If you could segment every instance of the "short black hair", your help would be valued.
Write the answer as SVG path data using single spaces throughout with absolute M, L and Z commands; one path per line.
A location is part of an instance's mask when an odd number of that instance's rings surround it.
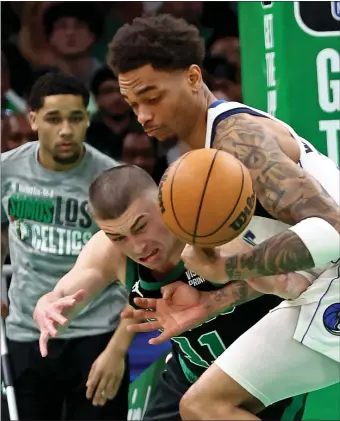
M 96 39 L 99 39 L 102 33 L 103 27 L 103 19 L 97 7 L 91 4 L 82 2 L 81 8 L 79 2 L 65 1 L 50 6 L 43 15 L 43 26 L 47 39 L 49 39 L 54 29 L 55 22 L 64 17 L 72 17 L 87 24 L 90 31 L 95 35 Z
M 82 83 L 75 78 L 64 74 L 60 72 L 49 72 L 38 78 L 31 90 L 28 101 L 29 107 L 34 111 L 38 110 L 43 107 L 45 97 L 55 95 L 70 95 L 81 96 L 85 107 L 87 108 L 89 101 L 89 92 Z
M 107 60 L 108 64 L 116 74 L 127 72 L 149 64 L 155 69 L 160 70 L 183 70 L 195 64 L 201 67 L 205 55 L 204 42 L 195 26 L 189 24 L 183 19 L 178 19 L 170 15 L 164 14 L 156 16 L 135 18 L 131 24 L 126 24 L 118 30 L 109 46 L 109 51 Z
M 100 88 L 100 87 L 104 82 L 108 80 L 112 80 L 117 81 L 117 78 L 110 68 L 105 66 L 105 67 L 100 68 L 94 75 L 91 81 L 90 88 L 91 92 L 96 96 L 98 95 Z
M 157 185 L 150 175 L 145 171 L 139 167 L 127 164 L 111 168 L 105 171 L 94 180 L 91 185 L 89 191 L 89 203 L 90 211 L 94 217 L 104 220 L 119 218 L 135 200 L 139 198 L 146 192 L 152 189 L 157 190 Z

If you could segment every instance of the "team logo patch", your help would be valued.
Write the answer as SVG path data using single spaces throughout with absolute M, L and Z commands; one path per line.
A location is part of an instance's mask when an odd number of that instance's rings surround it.
M 26 241 L 30 236 L 30 230 L 28 225 L 22 220 L 16 220 L 14 221 L 15 227 L 15 229 L 18 236 L 21 241 Z
M 325 310 L 325 311 L 323 315 L 323 322 L 324 326 L 328 332 L 334 335 L 339 336 L 340 336 L 340 303 L 335 303 L 331 305 Z

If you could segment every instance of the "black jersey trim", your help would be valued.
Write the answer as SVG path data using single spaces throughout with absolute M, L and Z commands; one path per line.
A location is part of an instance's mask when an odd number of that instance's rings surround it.
M 215 137 L 216 133 L 217 125 L 222 121 L 233 115 L 244 113 L 265 118 L 269 118 L 268 117 L 258 112 L 245 107 L 241 107 L 233 109 L 224 112 L 217 116 L 214 121 L 213 124 L 211 135 L 210 143 L 210 147 L 212 147 L 213 141 Z

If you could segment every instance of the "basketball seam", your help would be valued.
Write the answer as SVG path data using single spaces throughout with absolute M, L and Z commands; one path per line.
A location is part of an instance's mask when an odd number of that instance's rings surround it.
M 218 154 L 220 150 L 216 150 L 216 151 L 210 165 L 206 178 L 198 209 L 193 235 L 193 242 L 195 245 L 196 235 L 197 231 L 201 212 L 205 195 L 212 171 L 215 162 Z
M 180 157 L 179 160 L 178 164 L 176 167 L 174 173 L 172 177 L 170 191 L 170 200 L 172 212 L 178 226 L 184 233 L 189 235 L 192 236 L 192 234 L 184 229 L 180 223 L 176 215 L 175 209 L 173 203 L 173 186 L 175 179 L 176 174 L 182 162 L 187 156 L 193 152 L 194 151 L 190 151 Z
M 212 170 L 213 170 L 213 166 L 217 158 L 217 155 L 220 149 L 216 149 L 216 152 L 210 165 L 203 191 L 197 215 L 196 224 L 195 223 L 194 233 L 189 232 L 183 227 L 178 218 L 176 214 L 173 202 L 173 190 L 174 186 L 175 176 L 183 160 L 193 151 L 189 151 L 180 158 L 178 164 L 176 165 L 174 173 L 171 181 L 170 196 L 171 208 L 175 219 L 178 226 L 182 232 L 188 236 L 193 239 L 193 244 L 204 246 L 205 245 L 216 244 L 216 242 L 207 243 L 205 242 L 203 243 L 199 241 L 199 239 L 208 237 L 213 235 L 221 229 L 230 218 L 235 211 L 238 204 L 243 191 L 244 183 L 244 170 L 240 161 L 239 164 L 241 169 L 242 179 L 240 191 L 236 202 L 234 207 L 228 216 L 218 228 L 212 232 L 208 234 L 204 235 L 197 235 L 196 233 L 198 228 L 199 220 L 205 194 Z M 174 231 L 169 227 L 168 227 L 176 236 L 181 235 Z M 224 244 L 227 240 L 218 241 L 218 244 Z
M 200 238 L 205 238 L 215 234 L 217 232 L 225 225 L 230 218 L 234 212 L 240 200 L 241 195 L 242 195 L 244 184 L 244 173 L 242 165 L 240 161 L 239 164 L 241 168 L 242 177 L 242 181 L 240 190 L 239 195 L 234 207 L 227 217 L 222 223 L 219 227 L 212 232 L 208 234 L 204 235 L 198 235 L 195 237 Z
M 210 236 L 214 234 L 220 230 L 227 222 L 235 211 L 236 208 L 239 203 L 241 195 L 242 195 L 244 184 L 244 173 L 243 168 L 241 162 L 239 162 L 240 168 L 241 168 L 242 180 L 241 186 L 238 198 L 236 202 L 235 203 L 234 207 L 228 216 L 216 230 L 206 235 L 203 235 L 197 237 L 199 238 L 205 238 Z

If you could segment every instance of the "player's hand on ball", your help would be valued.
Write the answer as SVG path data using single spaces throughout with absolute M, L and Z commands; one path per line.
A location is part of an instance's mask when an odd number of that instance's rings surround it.
M 226 274 L 225 269 L 224 259 L 220 252 L 219 248 L 207 249 L 203 249 L 187 244 L 184 249 L 182 253 L 181 258 L 184 263 L 185 267 L 190 271 L 195 273 L 206 280 L 211 282 L 224 284 L 229 281 Z
M 150 344 L 156 345 L 164 342 L 175 336 L 182 334 L 183 332 L 196 326 L 204 322 L 209 316 L 207 308 L 203 303 L 203 297 L 201 292 L 181 281 L 177 281 L 162 288 L 162 292 L 163 298 L 158 299 L 150 298 L 135 298 L 134 303 L 143 309 L 129 309 L 122 312 L 122 317 L 128 319 L 133 319 L 141 322 L 129 326 L 128 329 L 137 332 L 145 332 L 159 329 L 163 330 L 160 335 L 149 340 Z M 150 319 L 148 323 L 143 322 Z
M 61 313 L 65 310 L 73 308 L 78 303 L 83 300 L 85 294 L 84 290 L 79 290 L 72 295 L 63 297 L 57 299 L 53 298 L 53 293 L 47 294 L 41 297 L 38 302 L 33 313 L 33 318 L 41 333 L 40 332 L 39 346 L 42 357 L 46 357 L 48 352 L 47 345 L 49 338 L 58 336 L 58 328 L 67 324 L 69 320 Z
M 109 400 L 113 399 L 116 395 L 124 375 L 125 369 L 125 354 L 119 352 L 108 348 L 107 347 L 99 356 L 92 365 L 86 385 L 87 389 L 86 394 L 87 399 L 92 399 L 93 406 L 103 406 Z

